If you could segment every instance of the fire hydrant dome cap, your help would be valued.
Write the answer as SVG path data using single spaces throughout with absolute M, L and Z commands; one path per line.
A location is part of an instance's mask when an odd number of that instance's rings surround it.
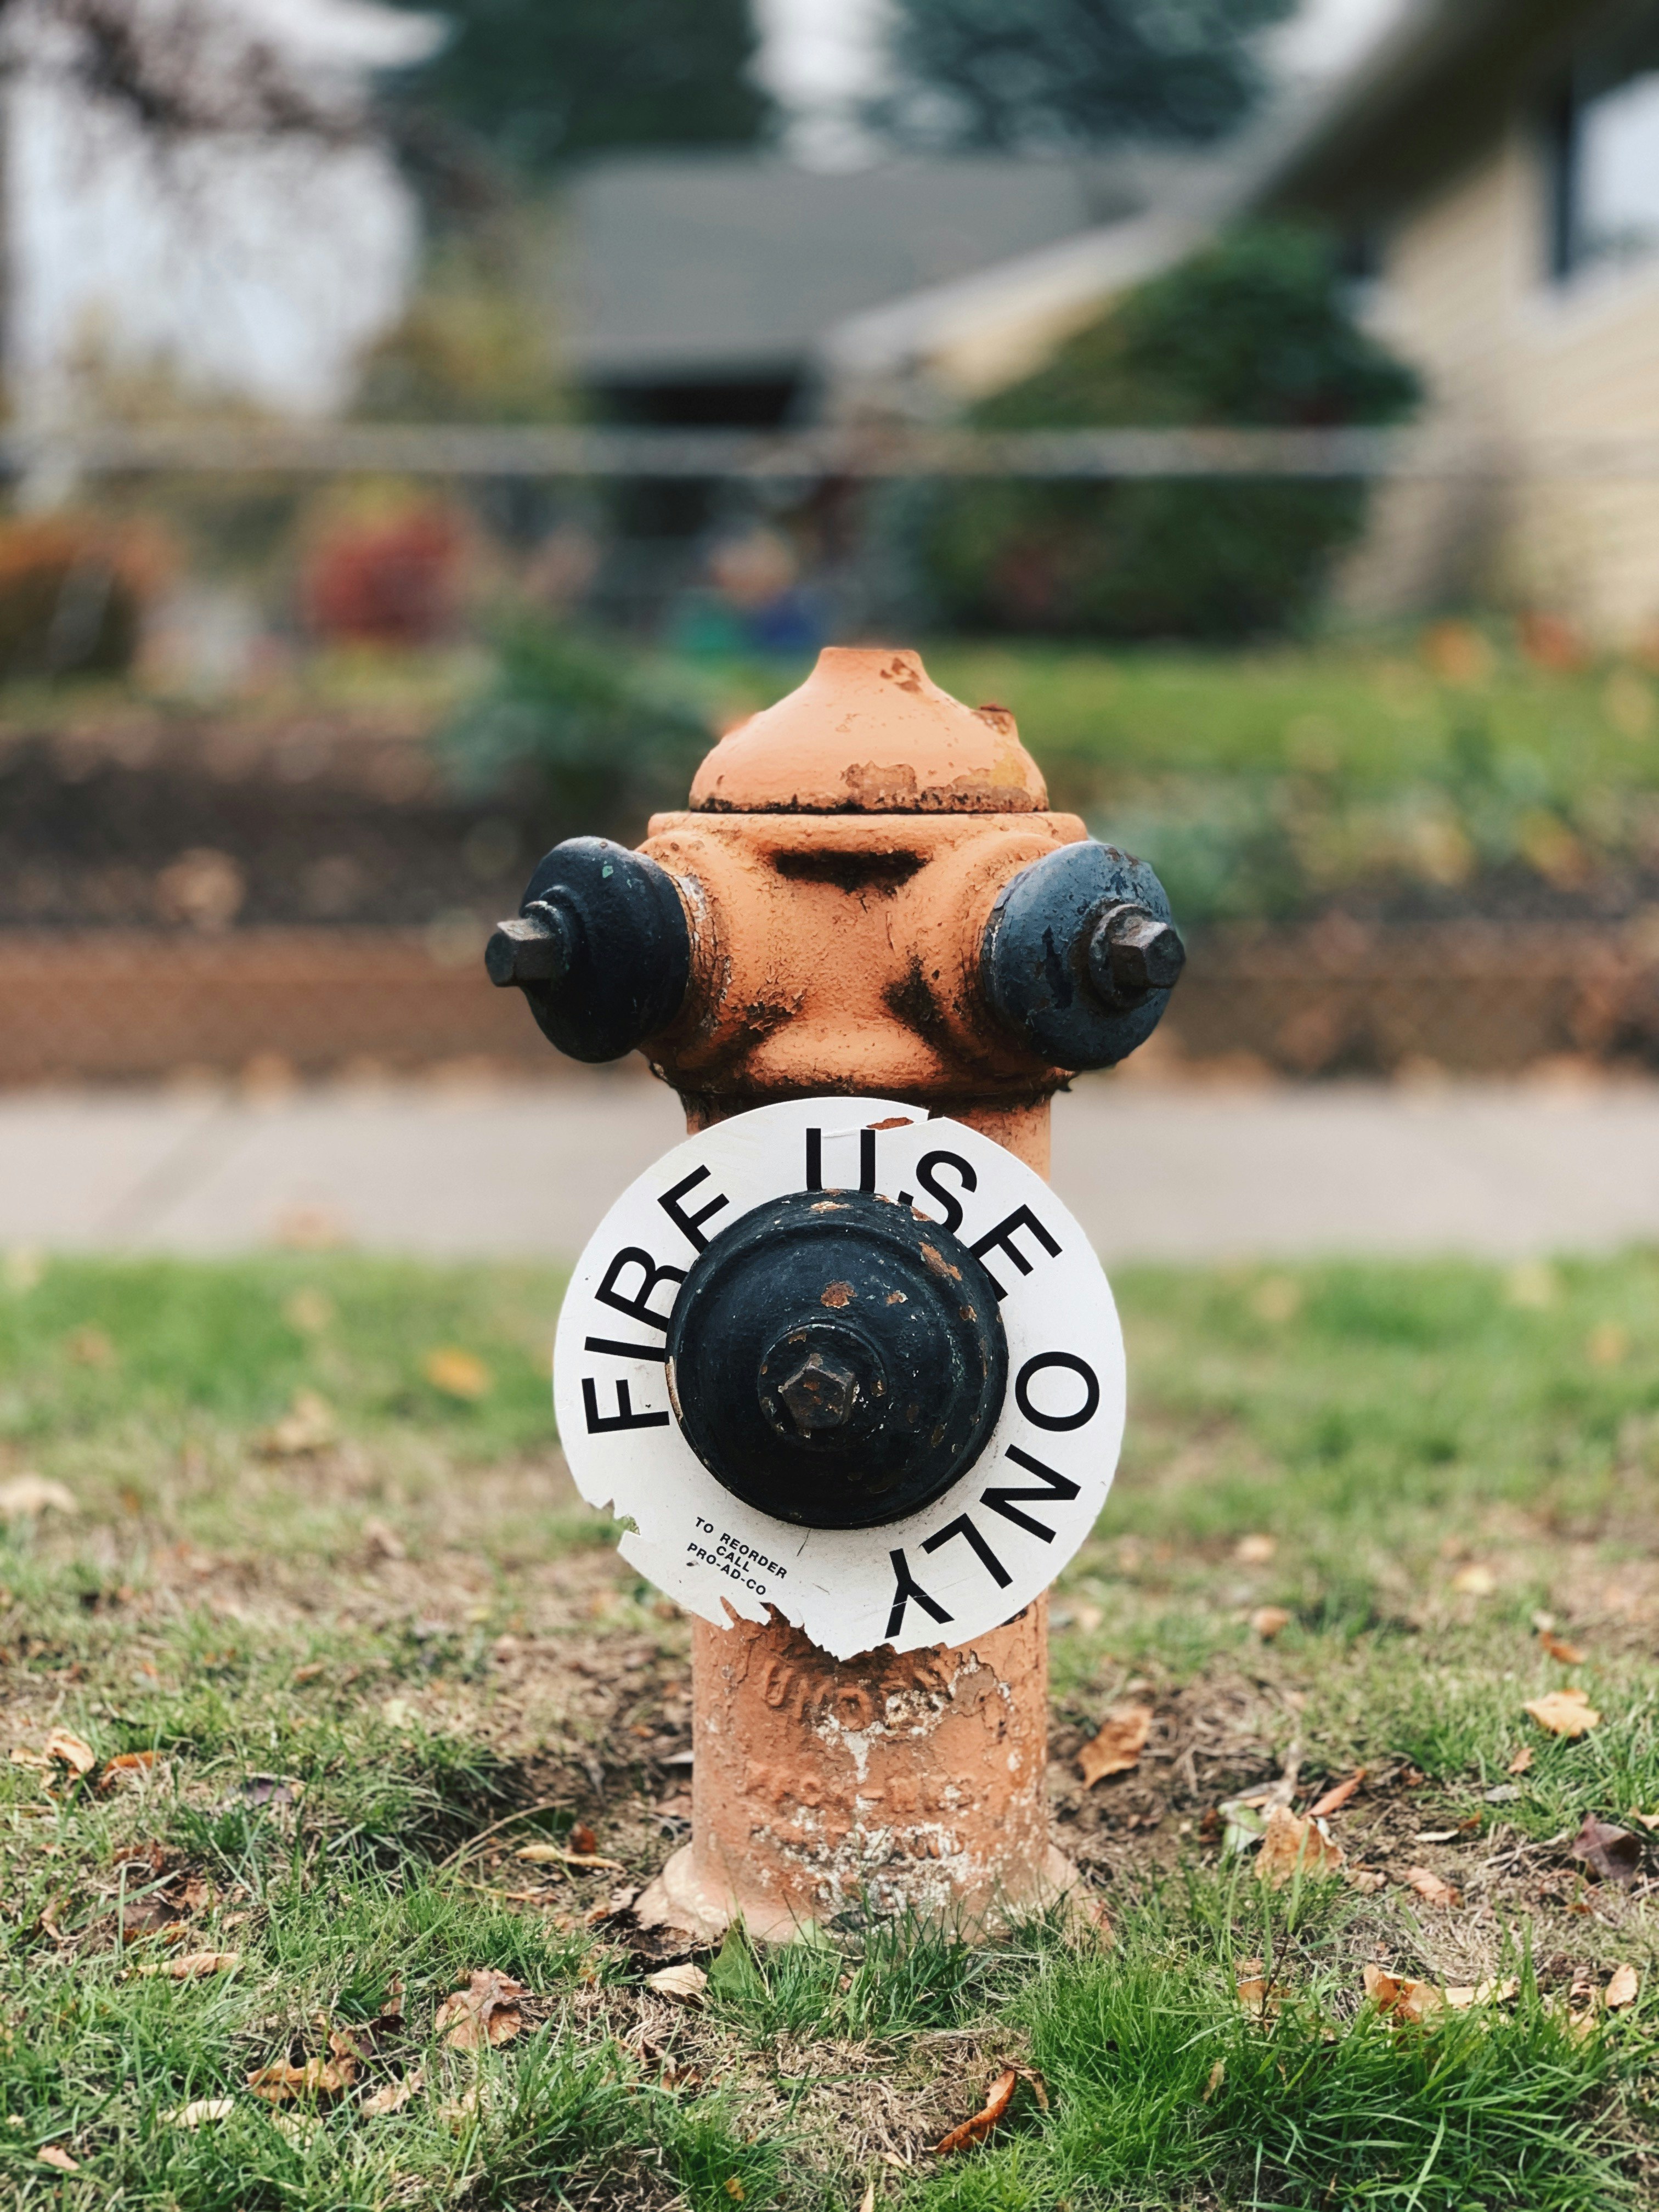
M 1036 764 L 1020 743 L 1012 714 L 997 705 L 970 708 L 933 684 L 914 650 L 830 647 L 823 649 L 811 676 L 794 691 L 733 729 L 704 760 L 691 787 L 693 811 L 727 812 L 1027 813 L 1047 808 L 1047 789 Z

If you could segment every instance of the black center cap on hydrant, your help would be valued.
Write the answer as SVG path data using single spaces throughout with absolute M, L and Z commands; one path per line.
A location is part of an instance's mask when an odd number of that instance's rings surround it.
M 697 1455 L 726 1489 L 765 1513 L 811 1528 L 858 1528 L 886 1525 L 927 1505 L 975 1461 L 997 1423 L 1006 1386 L 1006 1348 L 994 1285 L 980 1261 L 949 1232 L 896 1204 L 856 1191 L 795 1193 L 753 1210 L 708 1243 L 690 1271 L 675 1302 L 667 1338 L 669 1387 L 682 1427 Z

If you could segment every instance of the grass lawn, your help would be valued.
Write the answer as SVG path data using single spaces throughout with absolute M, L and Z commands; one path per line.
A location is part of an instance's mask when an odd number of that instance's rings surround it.
M 1457 1264 L 1122 1274 L 1134 1409 L 1126 1466 L 1097 1534 L 1057 1593 L 1053 1718 L 1056 1829 L 1111 1924 L 1055 1916 L 981 1948 L 902 1926 L 848 1927 L 838 1942 L 756 1957 L 736 1938 L 710 1958 L 701 2004 L 650 1984 L 678 1958 L 632 1929 L 627 1900 L 683 1833 L 689 1709 L 685 1625 L 623 1566 L 562 1474 L 544 1381 L 558 1279 L 526 1268 L 443 1271 L 297 1254 L 222 1267 L 15 1260 L 0 1288 L 0 1605 L 6 1764 L 0 1771 L 0 2198 L 9 2204 L 180 2209 L 659 2206 L 1079 2212 L 1100 2205 L 1583 2208 L 1653 2201 L 1656 1967 L 1648 1816 L 1659 1812 L 1659 1255 L 1513 1273 Z M 1302 1809 L 1360 1767 L 1365 1778 L 1328 1824 L 1343 1867 L 1273 1889 L 1241 1841 L 1261 1813 L 1218 1808 L 1272 1789 Z M 1156 1716 L 1138 1768 L 1084 1790 L 1073 1761 L 1109 1707 L 1127 1701 Z M 942 2158 L 931 2149 L 1006 2066 L 1030 2069 L 989 2141 Z M 1601 1718 L 1576 1741 L 1547 1734 L 1522 1706 L 1575 1686 Z M 1587 1814 L 1627 1832 L 1602 1880 L 1571 1851 Z M 1498 1991 L 1460 2009 L 1396 1991 L 1401 1980 Z

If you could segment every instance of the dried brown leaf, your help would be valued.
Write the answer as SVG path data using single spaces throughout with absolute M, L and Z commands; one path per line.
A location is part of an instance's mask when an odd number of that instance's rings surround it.
M 1635 1833 L 1601 1821 L 1592 1814 L 1586 1814 L 1578 1833 L 1569 1846 L 1569 1855 L 1589 1867 L 1599 1877 L 1621 1887 L 1630 1887 L 1640 1875 L 1644 1854 L 1643 1842 Z
M 36 2161 L 66 2173 L 75 2173 L 81 2171 L 80 2164 L 65 2150 L 58 2145 L 46 2145 L 36 2152 Z
M 1342 1866 L 1345 1856 L 1340 1847 L 1329 1838 L 1313 1819 L 1298 1816 L 1285 1807 L 1274 1807 L 1270 1813 L 1256 1863 L 1256 1877 L 1277 1890 L 1298 1875 L 1304 1881 L 1334 1875 Z
M 106 1762 L 98 1783 L 100 1789 L 110 1789 L 123 1782 L 141 1783 L 149 1779 L 158 1763 L 160 1754 L 154 1750 L 118 1753 Z
M 1450 1986 L 1443 1992 L 1448 2004 L 1456 2009 L 1466 2009 L 1494 2002 L 1510 2002 L 1518 1995 L 1519 1983 L 1517 1978 L 1509 1977 L 1500 1980 L 1486 1979 L 1474 1986 Z
M 45 1749 L 46 1758 L 69 1767 L 77 1775 L 84 1776 L 92 1772 L 100 1765 L 97 1754 L 84 1740 L 64 1729 L 55 1729 L 48 1735 Z
M 426 1380 L 441 1394 L 463 1401 L 476 1401 L 487 1395 L 494 1386 L 490 1370 L 478 1356 L 459 1347 L 444 1346 L 433 1348 L 423 1358 L 421 1369 Z
M 418 2069 L 404 2075 L 401 2079 L 386 2083 L 362 2100 L 360 2108 L 367 2115 L 382 2116 L 400 2111 L 423 2087 L 423 2075 Z
M 1379 2014 L 1421 2026 L 1446 2007 L 1446 1993 L 1430 1983 L 1388 1974 L 1372 1964 L 1364 1968 L 1364 1984 L 1367 1996 L 1376 2003 Z
M 1209 2073 L 1204 2090 L 1200 2093 L 1200 2101 L 1207 2104 L 1222 2087 L 1225 2078 L 1225 2062 L 1218 2059 L 1213 2063 Z
M 1602 2002 L 1609 2011 L 1622 2009 L 1634 2003 L 1639 1993 L 1639 1980 L 1636 1969 L 1626 1962 L 1617 1967 L 1609 1980 L 1602 1995 Z
M 1523 1773 L 1530 1770 L 1534 1764 L 1535 1755 L 1532 1747 L 1523 1746 L 1516 1752 L 1509 1764 L 1507 1772 L 1512 1775 Z
M 1452 1577 L 1451 1587 L 1454 1592 L 1459 1595 L 1483 1597 L 1492 1594 L 1498 1587 L 1498 1578 L 1492 1569 L 1484 1564 L 1472 1563 L 1459 1570 Z
M 240 1953 L 198 1952 L 168 1960 L 139 1966 L 135 1971 L 143 1978 L 161 1978 L 182 1980 L 201 1978 L 235 1970 L 242 1961 Z
M 1121 1704 L 1109 1709 L 1097 1735 L 1078 1753 L 1078 1768 L 1085 1787 L 1091 1787 L 1103 1778 L 1133 1770 L 1147 1741 L 1155 1716 L 1152 1708 L 1141 1704 Z
M 283 2061 L 247 2073 L 246 2084 L 255 2095 L 270 2103 L 277 2104 L 304 2099 L 336 2095 L 354 2083 L 357 2071 L 355 2059 L 349 2057 L 327 2059 L 313 2057 L 296 2066 Z
M 497 2045 L 517 2036 L 525 2026 L 518 2004 L 531 1993 L 526 1986 L 494 1969 L 472 1970 L 467 1984 L 445 2000 L 435 2018 L 434 2028 L 453 2048 L 473 2051 L 487 2045 Z
M 701 2003 L 707 1987 L 708 1977 L 704 1971 L 688 1962 L 663 1968 L 646 1977 L 644 1984 L 660 1995 L 689 2003 Z
M 876 2185 L 873 2179 L 867 2184 L 858 2209 L 858 2212 L 876 2212 L 877 2201 Z
M 947 2132 L 934 2147 L 935 2155 L 947 2156 L 981 2142 L 1007 2112 L 1020 2078 L 1018 2070 L 1010 2067 L 1003 2071 L 989 2084 L 983 2109 Z
M 193 2129 L 206 2123 L 221 2121 L 230 2117 L 235 2109 L 235 2100 L 230 2097 L 195 2100 L 183 2106 L 161 2113 L 159 2117 L 161 2124 Z
M 1308 1817 L 1316 1820 L 1327 1817 L 1341 1809 L 1352 1801 L 1365 1778 L 1367 1771 L 1362 1767 L 1344 1781 L 1331 1787 L 1310 1807 Z
M 1589 1705 L 1586 1694 L 1581 1688 L 1571 1687 L 1548 1692 L 1538 1698 L 1526 1703 L 1523 1708 L 1547 1733 L 1571 1739 L 1579 1738 L 1600 1724 L 1602 1716 Z
M 64 1486 L 27 1471 L 0 1484 L 0 1518 L 32 1518 L 50 1509 L 70 1516 L 79 1510 L 77 1499 Z
M 1293 1617 L 1288 1610 L 1281 1607 L 1266 1606 L 1254 1610 L 1249 1618 L 1249 1627 L 1264 1643 L 1272 1641 L 1290 1625 Z
M 597 1835 L 592 1828 L 584 1823 L 578 1822 L 574 1824 L 568 1832 L 568 1844 L 569 1850 L 576 1853 L 590 1855 L 596 1853 L 599 1847 Z
M 1540 1646 L 1550 1657 L 1564 1664 L 1575 1665 L 1584 1663 L 1587 1655 L 1583 1650 L 1550 1632 L 1541 1632 L 1539 1639 Z
M 1462 1901 L 1461 1891 L 1429 1869 L 1419 1866 L 1407 1868 L 1401 1878 L 1407 1886 L 1430 1905 L 1437 1909 L 1451 1909 L 1460 1906 Z
M 1254 1533 L 1240 1537 L 1234 1547 L 1233 1557 L 1240 1565 L 1263 1565 L 1270 1562 L 1276 1553 L 1276 1540 L 1266 1534 Z
M 513 1854 L 516 1858 L 533 1863 L 568 1865 L 589 1869 L 625 1870 L 623 1863 L 593 1853 L 571 1850 L 550 1844 L 532 1844 L 519 1847 Z
M 295 1457 L 321 1452 L 337 1441 L 337 1428 L 334 1413 L 325 1400 L 314 1391 L 301 1390 L 295 1395 L 288 1411 L 260 1440 L 261 1449 L 271 1456 Z
M 1282 2004 L 1291 1995 L 1288 1986 L 1277 1983 L 1270 1983 L 1257 1972 L 1239 1979 L 1236 1984 L 1237 1996 L 1242 2008 L 1253 2018 L 1266 2019 L 1276 2017 Z

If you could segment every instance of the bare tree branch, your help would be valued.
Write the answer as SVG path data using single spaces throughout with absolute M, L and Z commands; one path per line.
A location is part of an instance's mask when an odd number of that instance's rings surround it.
M 243 20 L 225 0 L 0 0 L 0 25 L 9 67 L 44 61 L 92 101 L 125 114 L 158 146 L 225 134 L 270 138 L 307 135 L 337 143 L 358 134 L 363 124 L 363 101 L 355 88 L 307 70 Z

